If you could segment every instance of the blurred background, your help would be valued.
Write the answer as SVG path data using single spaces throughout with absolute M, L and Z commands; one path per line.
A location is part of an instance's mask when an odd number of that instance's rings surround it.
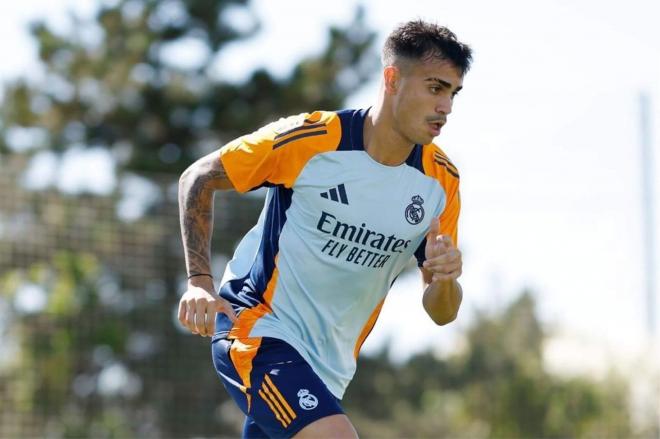
M 660 152 L 660 5 L 652 0 L 609 1 L 421 1 L 390 4 L 374 0 L 323 2 L 247 0 L 133 0 L 121 1 L 26 0 L 1 5 L 0 22 L 0 437 L 186 437 L 238 437 L 243 417 L 228 398 L 211 365 L 208 340 L 185 333 L 176 321 L 176 307 L 186 284 L 176 199 L 178 176 L 190 163 L 234 138 L 283 116 L 311 110 L 367 107 L 374 101 L 379 86 L 379 51 L 387 34 L 400 22 L 421 17 L 447 26 L 474 49 L 474 63 L 439 142 L 461 172 L 463 208 L 458 236 L 464 255 L 464 302 L 457 322 L 436 328 L 421 308 L 421 279 L 414 265 L 397 281 L 361 354 L 356 377 L 345 396 L 344 406 L 363 438 L 455 437 L 660 437 L 660 353 L 657 292 L 660 179 L 658 172 Z M 260 191 L 242 197 L 228 192 L 216 194 L 213 270 L 218 278 L 239 239 L 255 222 L 264 198 Z

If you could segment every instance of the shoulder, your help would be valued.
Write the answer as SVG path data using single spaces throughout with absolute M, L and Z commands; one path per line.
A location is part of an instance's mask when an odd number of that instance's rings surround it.
M 459 172 L 457 168 L 453 163 L 448 156 L 439 146 L 434 143 L 430 143 L 422 146 L 422 161 L 425 174 L 436 178 L 440 180 L 449 182 L 453 180 L 457 183 L 460 178 Z
M 246 191 L 267 183 L 273 185 L 282 184 L 286 187 L 292 187 L 301 171 L 312 158 L 320 154 L 337 150 L 341 140 L 341 123 L 336 113 L 320 111 L 315 111 L 282 118 L 265 126 L 254 132 L 234 140 L 220 149 L 220 159 L 232 182 L 239 191 Z
M 341 125 L 337 113 L 326 111 L 313 111 L 281 118 L 242 138 L 244 142 L 253 144 L 258 143 L 270 143 L 273 150 L 285 147 L 289 150 L 289 146 L 306 147 L 322 150 L 330 150 L 338 145 L 341 135 Z

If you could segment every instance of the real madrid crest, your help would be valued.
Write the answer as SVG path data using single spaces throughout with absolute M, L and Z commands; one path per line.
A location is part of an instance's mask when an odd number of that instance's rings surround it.
M 413 225 L 417 225 L 423 220 L 424 216 L 424 210 L 422 205 L 425 201 L 418 195 L 412 196 L 412 202 L 406 208 L 405 213 L 405 217 L 408 222 Z
M 318 400 L 316 396 L 312 394 L 306 389 L 300 389 L 297 394 L 299 398 L 299 406 L 305 410 L 312 410 L 316 408 L 318 404 Z

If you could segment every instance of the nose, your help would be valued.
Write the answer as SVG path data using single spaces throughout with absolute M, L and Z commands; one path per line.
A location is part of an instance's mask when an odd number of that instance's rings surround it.
M 453 103 L 452 98 L 449 94 L 444 96 L 441 96 L 436 104 L 436 108 L 435 109 L 436 113 L 447 115 L 451 114 L 452 108 Z

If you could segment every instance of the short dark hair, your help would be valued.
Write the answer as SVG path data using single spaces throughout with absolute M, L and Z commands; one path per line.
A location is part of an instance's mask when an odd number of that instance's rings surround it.
M 414 20 L 403 24 L 393 30 L 387 39 L 383 48 L 382 59 L 384 65 L 392 65 L 397 58 L 401 57 L 416 60 L 428 60 L 434 58 L 451 61 L 464 75 L 469 69 L 472 61 L 472 50 L 468 45 L 457 40 L 456 35 L 447 28 L 439 25 L 418 20 Z

